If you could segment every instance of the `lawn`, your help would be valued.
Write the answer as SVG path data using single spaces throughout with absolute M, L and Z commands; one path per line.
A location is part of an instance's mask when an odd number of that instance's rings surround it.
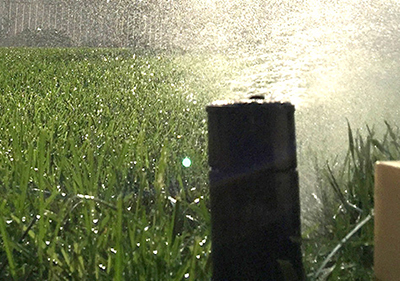
M 221 77 L 235 72 L 236 68 L 227 68 L 223 57 L 219 56 L 218 63 L 211 63 L 206 55 L 190 56 L 183 54 L 159 54 L 120 49 L 53 49 L 1 48 L 0 53 L 0 234 L 0 279 L 31 280 L 209 280 L 211 276 L 210 254 L 211 250 L 208 187 L 207 126 L 206 105 L 225 91 Z M 347 156 L 343 159 L 329 160 L 318 169 L 318 182 L 325 208 L 321 218 L 315 220 L 315 224 L 303 227 L 304 264 L 309 278 L 315 280 L 325 275 L 327 280 L 368 280 L 372 278 L 373 228 L 372 218 L 341 246 L 340 241 L 370 215 L 373 207 L 373 165 L 376 160 L 399 158 L 398 131 L 387 123 L 387 133 L 379 138 L 371 128 L 364 137 L 349 128 L 349 144 Z M 339 250 L 328 256 L 337 245 Z
M 207 135 L 205 105 L 207 101 L 205 94 L 199 95 L 185 81 L 185 69 L 174 63 L 172 57 L 138 54 L 128 50 L 60 49 L 0 49 L 0 106 L 2 114 L 0 118 L 0 228 L 2 239 L 0 255 L 0 278 L 7 278 L 37 280 L 105 280 L 192 280 L 207 279 L 210 275 L 209 263 L 210 243 L 207 179 L 208 172 L 206 146 Z M 185 157 L 191 158 L 191 167 L 184 167 L 181 163 Z

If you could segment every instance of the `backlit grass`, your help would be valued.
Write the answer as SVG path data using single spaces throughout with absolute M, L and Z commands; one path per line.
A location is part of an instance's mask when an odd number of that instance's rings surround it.
M 374 239 L 373 235 L 374 181 L 374 166 L 376 161 L 387 160 L 400 160 L 400 148 L 399 129 L 385 122 L 386 132 L 383 136 L 378 136 L 373 129 L 367 126 L 367 134 L 355 132 L 348 126 L 348 148 L 346 156 L 333 162 L 329 160 L 321 170 L 320 181 L 321 194 L 325 209 L 320 221 L 316 223 L 314 230 L 305 242 L 305 264 L 310 267 L 308 269 L 310 280 L 373 280 L 373 245 Z
M 186 84 L 184 72 L 170 58 L 136 54 L 128 50 L 34 49 L 0 49 L 0 194 L 1 222 L 0 279 L 61 280 L 93 280 L 97 279 L 130 280 L 193 280 L 206 279 L 210 276 L 209 263 L 210 244 L 209 215 L 207 204 L 207 176 L 205 99 Z M 187 156 L 193 164 L 186 168 L 180 162 Z
M 219 54 L 214 57 L 136 53 L 130 50 L 104 49 L 14 49 L 2 48 L 0 52 L 0 269 L 0 280 L 209 280 L 211 276 L 210 251 L 210 215 L 208 205 L 207 125 L 205 107 L 210 101 L 225 94 L 224 77 L 237 74 L 240 64 L 233 66 L 232 61 Z M 349 129 L 349 144 L 347 156 L 343 160 L 337 159 L 318 169 L 319 185 L 325 208 L 321 217 L 314 225 L 303 227 L 304 263 L 310 280 L 368 280 L 372 278 L 373 224 L 371 219 L 361 227 L 360 223 L 371 215 L 373 206 L 373 165 L 376 160 L 400 159 L 399 132 L 387 123 L 387 133 L 379 139 L 371 128 L 365 137 Z M 339 242 L 354 229 L 358 230 L 343 243 Z

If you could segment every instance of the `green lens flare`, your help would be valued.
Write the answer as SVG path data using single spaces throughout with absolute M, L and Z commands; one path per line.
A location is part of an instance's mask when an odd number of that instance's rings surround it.
M 192 162 L 190 158 L 186 157 L 182 160 L 182 165 L 187 168 L 191 166 Z

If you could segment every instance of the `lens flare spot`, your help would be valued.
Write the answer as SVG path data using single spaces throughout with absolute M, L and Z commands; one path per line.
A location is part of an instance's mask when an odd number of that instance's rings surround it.
M 192 162 L 190 158 L 186 157 L 182 160 L 182 165 L 187 168 L 191 166 Z

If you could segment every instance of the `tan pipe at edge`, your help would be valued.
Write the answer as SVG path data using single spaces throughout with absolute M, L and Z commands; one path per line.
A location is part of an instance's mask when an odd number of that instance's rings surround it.
M 376 280 L 385 281 L 400 281 L 400 161 L 378 161 L 375 165 L 375 184 L 374 211 L 375 215 L 374 224 L 374 268 Z

